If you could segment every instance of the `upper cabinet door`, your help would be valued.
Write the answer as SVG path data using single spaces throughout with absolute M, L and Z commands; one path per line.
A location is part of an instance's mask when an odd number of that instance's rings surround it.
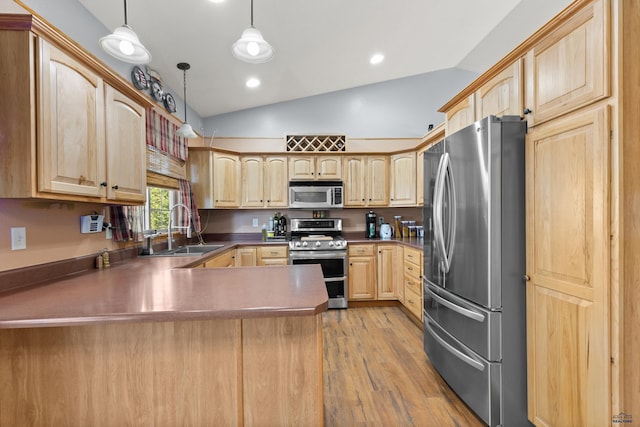
M 477 115 L 476 119 L 479 120 L 490 115 L 500 116 L 507 115 L 516 115 L 521 116 L 523 113 L 523 96 L 522 75 L 523 71 L 522 60 L 520 59 L 507 67 L 481 87 L 476 93 L 476 105 Z
M 39 42 L 39 69 L 38 140 L 37 160 L 38 168 L 38 191 L 96 197 L 104 196 L 103 183 L 105 175 L 104 91 L 102 78 L 79 62 L 42 39 Z
M 476 121 L 475 104 L 475 95 L 471 94 L 470 96 L 457 104 L 446 112 L 446 134 L 449 135 L 475 122 Z
M 214 187 L 214 207 L 219 207 L 232 208 L 240 206 L 241 190 L 241 164 L 239 156 L 231 154 L 214 152 L 214 179 L 213 183 Z
M 106 84 L 106 131 L 107 173 L 107 199 L 122 201 L 144 202 L 146 195 L 146 148 L 145 139 L 146 125 L 144 108 L 110 86 Z
M 528 124 L 532 126 L 568 112 L 608 96 L 609 90 L 609 59 L 608 55 L 609 39 L 609 25 L 607 21 L 606 1 L 598 0 L 588 4 L 529 51 L 525 57 L 526 77 L 526 95 L 525 108 L 531 111 L 527 116 Z
M 316 178 L 318 179 L 331 180 L 340 180 L 342 177 L 342 157 L 338 155 L 334 155 L 330 156 L 318 156 L 316 159 L 316 169 L 317 173 Z
M 366 169 L 366 160 L 364 156 L 345 156 L 343 160 L 343 165 L 344 171 L 343 175 L 344 179 L 344 206 L 366 206 L 366 189 L 365 185 Z
M 389 206 L 412 206 L 416 204 L 416 152 L 409 152 L 390 156 L 390 161 L 391 177 Z
M 264 175 L 263 160 L 262 156 L 243 156 L 241 162 L 242 160 L 242 207 L 264 207 Z
M 315 179 L 315 158 L 312 156 L 290 156 L 289 159 L 289 180 L 311 180 Z
M 288 207 L 288 187 L 287 164 L 287 156 L 266 156 L 264 163 L 264 195 L 267 207 Z
M 389 187 L 388 156 L 369 156 L 367 162 L 367 174 L 366 185 L 368 197 L 367 198 L 368 206 L 387 206 L 389 203 Z

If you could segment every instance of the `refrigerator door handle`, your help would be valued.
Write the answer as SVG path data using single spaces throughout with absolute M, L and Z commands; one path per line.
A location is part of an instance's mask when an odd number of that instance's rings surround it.
M 455 187 L 453 178 L 453 174 L 450 157 L 448 153 L 446 153 L 446 157 L 443 169 L 443 188 L 444 190 L 445 184 L 449 194 L 449 220 L 448 222 L 449 226 L 447 243 L 445 247 L 449 249 L 444 254 L 446 271 L 448 273 L 450 269 L 454 251 L 457 218 L 456 207 L 456 198 Z M 444 198 L 444 192 L 443 190 L 441 197 Z M 444 233 L 442 236 L 444 246 Z
M 433 205 L 434 239 L 437 253 L 443 260 L 439 263 L 440 269 L 444 272 L 448 271 L 446 264 L 446 253 L 444 241 L 444 233 L 442 219 L 444 184 L 444 174 L 446 171 L 444 167 L 445 163 L 448 158 L 448 153 L 446 153 L 441 156 L 436 174 L 436 178 L 434 186 Z
M 431 328 L 430 323 L 432 322 L 427 316 L 424 323 L 425 329 L 436 341 L 452 354 L 459 359 L 470 366 L 480 371 L 484 371 L 485 367 L 484 365 L 473 358 L 465 354 L 458 350 L 448 343 L 442 338 Z
M 438 295 L 426 286 L 425 286 L 424 290 L 435 300 L 442 305 L 466 317 L 481 323 L 485 321 L 485 315 L 474 311 L 461 307 L 453 303 Z

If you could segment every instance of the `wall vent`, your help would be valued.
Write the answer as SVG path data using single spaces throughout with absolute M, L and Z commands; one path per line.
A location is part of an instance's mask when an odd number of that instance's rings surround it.
M 346 152 L 346 135 L 286 135 L 286 148 L 287 152 Z

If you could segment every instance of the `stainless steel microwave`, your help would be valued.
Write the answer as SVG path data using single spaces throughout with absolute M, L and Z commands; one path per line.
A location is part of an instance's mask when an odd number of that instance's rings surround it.
M 316 209 L 322 209 L 343 208 L 343 181 L 289 181 L 289 208 Z

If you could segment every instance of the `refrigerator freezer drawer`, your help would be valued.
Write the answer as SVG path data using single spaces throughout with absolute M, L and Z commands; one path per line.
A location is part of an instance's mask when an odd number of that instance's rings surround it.
M 502 360 L 501 337 L 501 313 L 489 311 L 482 307 L 471 303 L 425 280 L 424 285 L 424 309 L 432 319 L 451 335 L 484 358 L 491 361 L 498 361 Z
M 442 377 L 463 401 L 486 423 L 490 426 L 498 426 L 501 422 L 500 406 L 501 402 L 501 363 L 486 361 L 452 337 L 433 321 L 428 314 L 424 312 L 424 323 L 425 329 L 424 344 L 425 350 L 431 362 Z

